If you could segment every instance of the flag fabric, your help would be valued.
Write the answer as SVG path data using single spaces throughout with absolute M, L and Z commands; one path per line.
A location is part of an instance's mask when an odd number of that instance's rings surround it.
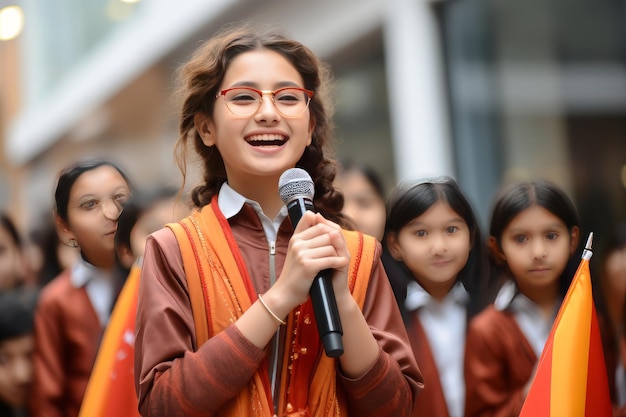
M 120 293 L 103 336 L 94 367 L 88 383 L 81 407 L 79 417 L 140 417 L 138 410 L 137 399 L 134 382 L 134 356 L 135 322 L 140 274 L 140 266 L 134 265 Z
M 593 299 L 589 263 L 591 256 L 591 244 L 592 234 L 590 236 L 580 263 L 561 306 L 543 350 L 535 375 L 519 417 L 609 417 L 613 414 L 600 332 Z

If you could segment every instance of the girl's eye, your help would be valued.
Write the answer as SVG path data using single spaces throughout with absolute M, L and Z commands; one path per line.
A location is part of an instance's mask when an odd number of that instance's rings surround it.
M 255 102 L 257 100 L 259 100 L 257 98 L 248 93 L 241 93 L 231 98 L 231 101 L 235 102 L 239 104 L 243 104 Z
M 517 243 L 524 243 L 527 239 L 528 238 L 524 235 L 519 235 L 514 237 L 514 241 Z
M 90 200 L 81 204 L 80 207 L 86 209 L 91 209 L 97 206 L 98 202 L 95 200 Z
M 122 203 L 124 203 L 128 201 L 129 197 L 127 194 L 118 194 L 114 196 L 114 200 L 117 202 Z
M 284 92 L 274 97 L 276 98 L 274 99 L 284 104 L 295 104 L 301 101 L 303 101 L 295 94 L 287 92 Z
M 546 238 L 549 240 L 553 240 L 557 239 L 558 235 L 557 233 L 551 232 L 546 235 Z
M 459 228 L 455 226 L 451 226 L 446 229 L 447 234 L 448 233 L 451 234 L 456 233 L 459 229 Z
M 420 237 L 424 237 L 428 235 L 428 233 L 424 230 L 418 230 L 416 233 L 417 236 Z

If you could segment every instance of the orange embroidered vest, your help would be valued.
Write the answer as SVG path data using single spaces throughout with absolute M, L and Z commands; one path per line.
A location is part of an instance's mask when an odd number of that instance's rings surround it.
M 195 211 L 180 222 L 167 225 L 174 231 L 181 250 L 196 329 L 196 346 L 200 346 L 209 338 L 217 334 L 236 321 L 257 300 L 257 295 L 228 222 L 220 211 L 215 197 L 211 204 Z M 348 416 L 345 401 L 340 391 L 336 389 L 336 360 L 325 355 L 317 332 L 311 300 L 293 310 L 287 318 L 288 327 L 286 345 L 290 347 L 290 352 L 284 358 L 279 408 L 281 416 L 306 417 Z M 219 416 L 265 417 L 273 415 L 272 397 L 269 382 L 267 363 L 263 362 L 245 389 L 221 409 Z M 343 231 L 351 255 L 348 282 L 353 295 L 359 306 L 363 308 L 375 252 L 375 239 L 359 232 Z

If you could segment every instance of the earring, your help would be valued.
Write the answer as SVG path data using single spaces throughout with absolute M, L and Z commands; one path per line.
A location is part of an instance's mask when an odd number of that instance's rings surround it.
M 77 241 L 73 238 L 69 240 L 69 246 L 75 248 L 79 247 L 78 246 L 78 245 Z

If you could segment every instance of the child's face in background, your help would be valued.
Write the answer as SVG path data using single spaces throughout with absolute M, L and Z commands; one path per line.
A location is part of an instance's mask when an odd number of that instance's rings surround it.
M 32 356 L 34 345 L 34 340 L 32 334 L 1 341 L 0 344 L 0 401 L 1 401 L 15 408 L 24 407 L 27 402 L 33 376 L 32 365 Z
M 4 228 L 0 226 L 0 291 L 16 287 L 25 279 L 26 270 L 24 256 L 20 249 L 14 241 L 10 233 Z
M 606 256 L 604 267 L 605 281 L 607 284 L 609 291 L 613 291 L 619 294 L 626 294 L 626 246 L 614 250 Z
M 471 249 L 471 233 L 465 221 L 445 203 L 439 202 L 434 205 L 424 213 L 403 227 L 397 235 L 390 235 L 388 243 L 392 256 L 396 259 L 402 261 L 411 272 L 418 282 L 431 296 L 440 299 L 446 295 L 455 283 L 458 274 L 467 263 Z
M 121 212 L 122 205 L 130 196 L 130 190 L 124 177 L 114 168 L 108 165 L 104 165 L 81 174 L 72 187 L 69 198 L 68 219 L 69 224 L 62 228 L 63 232 L 67 237 L 76 239 L 87 260 L 98 267 L 107 267 L 112 265 L 114 261 L 114 238 L 117 227 L 117 220 Z
M 386 211 L 384 198 L 378 194 L 372 185 L 363 174 L 356 170 L 351 170 L 336 176 L 335 187 L 342 191 L 344 195 L 344 203 L 343 212 L 354 220 L 359 230 L 375 237 L 379 240 L 382 240 L 384 232 L 386 217 Z
M 171 198 L 158 201 L 151 207 L 139 216 L 131 231 L 130 238 L 132 253 L 136 258 L 142 257 L 144 253 L 146 240 L 148 235 L 164 227 L 168 223 L 179 221 L 187 214 L 188 209 L 176 197 Z
M 519 213 L 504 230 L 501 237 L 501 257 L 505 260 L 521 291 L 527 295 L 533 291 L 549 288 L 554 290 L 558 289 L 558 281 L 576 247 L 578 235 L 577 227 L 570 233 L 566 225 L 556 216 L 542 207 L 535 205 Z

